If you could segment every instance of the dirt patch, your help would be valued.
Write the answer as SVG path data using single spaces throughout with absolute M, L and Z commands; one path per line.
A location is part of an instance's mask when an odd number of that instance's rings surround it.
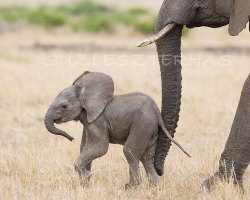
M 97 52 L 115 52 L 120 53 L 118 52 L 141 53 L 152 53 L 152 49 L 142 48 L 130 48 L 119 46 L 121 47 L 112 47 L 100 45 L 94 43 L 74 44 L 65 44 L 61 45 L 55 44 L 45 44 L 37 43 L 31 46 L 20 46 L 19 48 L 22 50 L 29 50 L 48 51 L 59 50 L 67 52 L 67 51 L 74 52 L 92 53 Z M 187 53 L 194 52 L 206 52 L 210 53 L 229 54 L 244 54 L 249 55 L 250 53 L 250 47 L 225 46 L 223 47 L 211 47 L 189 48 L 183 48 L 182 51 Z

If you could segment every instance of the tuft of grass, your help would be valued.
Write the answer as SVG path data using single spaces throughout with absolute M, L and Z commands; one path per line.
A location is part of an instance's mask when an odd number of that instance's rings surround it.
M 28 15 L 26 14 L 29 13 L 29 9 L 25 7 L 17 6 L 13 6 L 15 7 L 0 7 L 0 15 L 3 19 L 5 21 L 9 23 L 13 23 L 17 21 L 18 19 L 23 18 Z
M 120 23 L 126 26 L 133 26 L 136 20 L 133 16 L 130 15 L 126 12 L 120 12 L 122 13 L 118 13 L 115 17 L 114 15 L 114 20 L 118 23 Z
M 142 33 L 147 35 L 152 34 L 156 33 L 155 32 L 156 23 L 157 17 L 153 17 L 151 20 L 139 22 L 135 24 L 135 26 L 136 30 L 137 30 Z
M 104 17 L 100 15 L 93 14 L 81 19 L 75 23 L 72 24 L 72 27 L 74 31 L 78 31 L 80 30 L 90 32 L 98 32 L 102 31 L 107 30 L 111 27 L 112 21 L 106 16 Z
M 16 21 L 17 19 L 17 17 L 15 13 L 8 8 L 0 8 L 0 10 L 1 16 L 3 20 L 9 23 L 12 23 Z
M 69 13 L 74 15 L 87 14 L 100 13 L 104 12 L 108 12 L 112 11 L 112 9 L 104 5 L 95 3 L 96 2 L 88 1 L 82 1 L 77 3 L 68 9 L 68 11 Z
M 116 15 L 115 20 L 119 23 L 121 23 L 128 26 L 136 26 L 137 22 L 138 24 L 139 17 L 140 17 L 145 14 L 149 14 L 150 13 L 146 10 L 141 8 L 132 8 L 126 11 L 121 12 Z
M 53 11 L 55 10 L 50 10 L 45 7 L 40 7 L 39 9 L 32 11 L 27 15 L 27 19 L 30 23 L 43 26 L 43 27 L 48 28 L 56 27 L 65 25 L 67 21 L 67 19 L 65 16 L 58 12 Z
M 127 11 L 127 13 L 133 15 L 134 16 L 138 16 L 149 13 L 149 11 L 143 8 L 139 8 L 135 7 L 136 8 L 132 8 Z
M 29 58 L 21 56 L 13 55 L 9 54 L 5 52 L 0 52 L 0 59 L 6 60 L 12 62 L 29 62 Z

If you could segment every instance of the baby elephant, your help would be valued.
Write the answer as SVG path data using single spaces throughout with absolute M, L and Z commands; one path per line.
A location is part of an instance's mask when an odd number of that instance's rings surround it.
M 60 92 L 50 106 L 45 117 L 45 126 L 52 134 L 61 135 L 72 141 L 74 139 L 63 131 L 56 128 L 53 123 L 63 123 L 72 120 L 79 121 L 84 125 L 84 129 L 80 149 L 80 155 L 75 162 L 75 169 L 79 174 L 82 184 L 91 177 L 91 164 L 93 160 L 106 154 L 108 150 L 109 143 L 116 144 L 120 144 L 124 145 L 123 151 L 129 165 L 129 171 L 130 177 L 129 182 L 125 187 L 136 185 L 140 183 L 141 179 L 139 169 L 139 162 L 142 162 L 149 180 L 149 185 L 159 185 L 159 179 L 154 166 L 154 159 L 159 129 L 162 129 L 169 139 L 177 145 L 185 154 L 189 155 L 169 134 L 165 127 L 159 110 L 152 98 L 145 94 L 141 93 L 132 93 L 121 95 L 113 95 L 114 91 L 114 84 L 112 78 L 106 74 L 94 72 L 85 72 L 69 87 Z

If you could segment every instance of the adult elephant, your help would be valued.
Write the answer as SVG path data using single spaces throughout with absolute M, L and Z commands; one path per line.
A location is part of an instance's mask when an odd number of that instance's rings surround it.
M 181 43 L 182 29 L 185 24 L 189 28 L 204 26 L 215 28 L 229 24 L 229 34 L 233 36 L 238 35 L 246 26 L 250 18 L 250 0 L 164 0 L 159 12 L 156 30 L 156 34 L 137 45 L 140 47 L 156 42 L 160 66 L 162 83 L 162 114 L 165 125 L 172 136 L 174 136 L 179 118 L 181 99 L 181 82 L 182 78 L 181 71 Z M 232 167 L 234 167 L 235 181 L 242 186 L 242 176 L 249 163 L 250 157 L 250 75 L 244 85 L 241 98 L 231 132 L 225 147 L 225 149 L 221 156 L 219 170 L 202 184 L 209 189 L 214 184 L 214 177 L 218 177 L 222 178 L 230 174 Z M 155 163 L 155 167 L 159 175 L 163 175 L 164 164 L 165 158 L 169 150 L 171 144 L 168 138 L 160 131 L 156 152 Z

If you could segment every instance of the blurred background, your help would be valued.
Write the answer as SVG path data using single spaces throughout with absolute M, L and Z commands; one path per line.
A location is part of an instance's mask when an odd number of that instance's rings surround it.
M 205 178 L 213 174 L 218 166 L 218 161 L 231 128 L 243 84 L 250 72 L 250 45 L 249 30 L 245 30 L 236 37 L 228 36 L 227 26 L 217 29 L 206 28 L 184 29 L 182 43 L 183 83 L 182 102 L 179 125 L 175 137 L 193 157 L 189 160 L 173 145 L 166 160 L 165 176 L 161 177 L 161 190 L 147 188 L 145 175 L 143 171 L 144 182 L 139 191 L 124 192 L 121 188 L 128 180 L 128 168 L 120 145 L 111 145 L 108 154 L 94 162 L 92 179 L 89 186 L 83 189 L 79 186 L 78 178 L 73 169 L 73 163 L 79 153 L 79 148 L 82 131 L 82 124 L 70 122 L 59 126 L 76 139 L 72 144 L 58 136 L 51 135 L 44 127 L 43 118 L 48 106 L 60 91 L 71 84 L 85 70 L 105 72 L 114 78 L 116 94 L 138 91 L 144 92 L 152 96 L 160 108 L 161 100 L 160 72 L 155 45 L 144 48 L 136 48 L 136 44 L 150 35 L 154 34 L 157 15 L 162 0 L 97 0 L 93 1 L 65 0 L 0 0 L 0 7 L 0 193 L 1 199 L 44 199 L 50 197 L 54 199 L 111 199 L 171 199 L 248 199 L 250 188 L 250 174 L 248 168 L 245 177 L 246 193 L 243 197 L 231 184 L 220 183 L 213 193 L 200 192 L 200 185 Z

